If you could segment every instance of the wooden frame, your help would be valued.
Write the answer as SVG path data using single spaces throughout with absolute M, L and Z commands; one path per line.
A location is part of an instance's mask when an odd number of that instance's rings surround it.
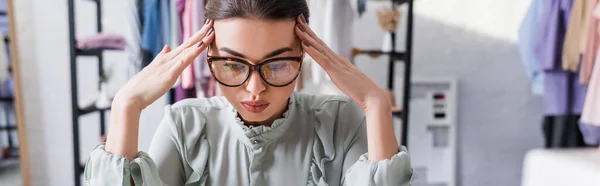
M 23 104 L 23 97 L 21 85 L 21 76 L 20 61 L 17 32 L 16 29 L 15 18 L 14 5 L 13 0 L 7 0 L 7 13 L 9 25 L 9 30 L 10 44 L 12 60 L 12 71 L 14 78 L 14 100 L 18 134 L 19 138 L 19 154 L 21 175 L 23 186 L 30 186 L 29 155 L 27 139 L 27 132 L 26 128 L 25 123 Z

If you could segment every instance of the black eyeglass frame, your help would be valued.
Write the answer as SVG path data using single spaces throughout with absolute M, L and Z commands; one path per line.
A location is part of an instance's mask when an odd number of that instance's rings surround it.
M 296 80 L 298 77 L 302 68 L 302 63 L 304 54 L 303 50 L 301 56 L 291 57 L 284 57 L 274 58 L 263 60 L 258 62 L 257 61 L 258 65 L 254 65 L 246 60 L 241 59 L 234 57 L 225 57 L 208 55 L 207 51 L 207 63 L 212 75 L 216 81 L 225 86 L 230 87 L 237 87 L 242 85 L 246 83 L 251 75 L 252 75 L 253 71 L 257 71 L 259 73 L 262 80 L 264 82 L 270 86 L 277 87 L 283 87 L 287 86 Z M 281 60 L 287 60 L 295 62 L 300 63 L 298 70 L 298 72 L 293 79 L 289 82 L 282 85 L 275 85 L 268 82 L 264 76 L 264 74 L 260 68 L 264 65 Z M 234 85 L 225 84 L 215 76 L 212 66 L 213 61 L 217 61 L 215 60 L 220 60 L 233 61 L 241 63 L 249 67 L 250 70 L 245 78 L 245 80 L 238 84 Z

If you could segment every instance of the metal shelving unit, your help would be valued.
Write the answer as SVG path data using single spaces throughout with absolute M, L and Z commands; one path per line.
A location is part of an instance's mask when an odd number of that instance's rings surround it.
M 85 50 L 77 49 L 76 44 L 75 0 L 68 0 L 68 10 L 69 32 L 70 56 L 71 89 L 72 105 L 72 125 L 73 147 L 74 185 L 80 186 L 81 182 L 81 176 L 84 170 L 84 165 L 81 161 L 80 149 L 79 122 L 80 117 L 92 113 L 99 112 L 100 128 L 100 136 L 102 136 L 106 133 L 105 128 L 106 123 L 105 118 L 105 112 L 110 110 L 110 108 L 97 108 L 93 104 L 84 108 L 80 108 L 79 105 L 77 66 L 78 58 L 82 56 L 90 56 L 98 58 L 98 77 L 104 77 L 103 62 L 103 49 Z M 79 2 L 90 3 L 96 3 L 96 24 L 98 33 L 102 32 L 102 7 L 101 0 L 82 0 Z M 98 91 L 100 88 L 100 83 L 98 83 Z
M 392 113 L 393 116 L 401 119 L 402 123 L 401 144 L 408 147 L 409 113 L 409 106 L 411 87 L 412 50 L 413 28 L 413 19 L 414 14 L 413 12 L 414 0 L 391 0 L 392 5 L 401 5 L 406 3 L 408 7 L 407 17 L 406 32 L 405 51 L 396 51 L 396 32 L 391 32 L 391 51 L 389 52 L 378 50 L 359 50 L 357 54 L 368 55 L 388 55 L 389 57 L 388 82 L 387 89 L 394 91 L 395 64 L 398 62 L 404 62 L 404 77 L 403 79 L 404 83 L 402 88 L 403 94 L 403 104 L 401 110 L 394 110 Z M 382 0 L 372 0 L 375 1 L 384 1 Z

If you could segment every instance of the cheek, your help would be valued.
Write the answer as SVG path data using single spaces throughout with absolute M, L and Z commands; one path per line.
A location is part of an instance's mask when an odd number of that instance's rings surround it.
M 243 98 L 240 98 L 244 95 L 240 95 L 243 93 L 243 86 L 234 87 L 230 87 L 224 86 L 218 83 L 217 83 L 219 88 L 221 91 L 224 97 L 225 97 L 231 102 L 235 102 Z

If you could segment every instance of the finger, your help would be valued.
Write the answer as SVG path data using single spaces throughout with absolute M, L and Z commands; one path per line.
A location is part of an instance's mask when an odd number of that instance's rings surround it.
M 159 54 L 159 55 L 170 52 L 171 50 L 169 46 L 170 45 L 165 45 Z
M 173 58 L 174 58 L 187 48 L 192 46 L 196 43 L 197 43 L 207 35 L 207 33 L 212 27 L 214 21 L 210 20 L 208 20 L 210 21 L 206 24 L 198 31 L 192 36 L 179 46 L 172 52 L 170 53 L 170 57 Z
M 310 37 L 315 38 L 315 40 L 319 43 L 323 45 L 327 45 L 314 33 L 305 20 L 303 14 L 302 14 L 297 17 L 298 27 L 300 27 L 300 30 L 307 33 Z
M 313 47 L 308 44 L 306 43 L 308 42 L 303 41 L 302 44 L 303 50 L 309 54 L 323 69 L 329 69 L 329 65 L 328 61 L 330 61 L 328 57 Z
M 199 45 L 193 45 L 197 47 L 192 47 L 188 48 L 185 52 L 183 52 L 174 60 L 173 61 L 169 69 L 169 73 L 174 76 L 179 76 L 188 65 L 204 51 L 213 40 L 214 38 L 214 32 L 209 32 L 208 35 L 203 38 L 198 44 Z
M 164 55 L 171 51 L 170 47 L 167 45 L 165 45 L 161 51 L 160 51 L 155 60 L 156 61 L 152 63 L 158 63 L 156 64 L 161 65 L 165 63 L 167 62 L 165 61 L 169 61 L 164 59 Z
M 337 59 L 331 50 L 325 45 L 320 43 L 313 38 L 309 36 L 308 35 L 306 32 L 302 32 L 299 27 L 296 28 L 296 32 L 301 32 L 297 34 L 302 41 L 304 45 L 309 46 L 313 48 L 319 52 L 323 55 L 327 57 L 328 57 L 329 61 L 337 60 Z

